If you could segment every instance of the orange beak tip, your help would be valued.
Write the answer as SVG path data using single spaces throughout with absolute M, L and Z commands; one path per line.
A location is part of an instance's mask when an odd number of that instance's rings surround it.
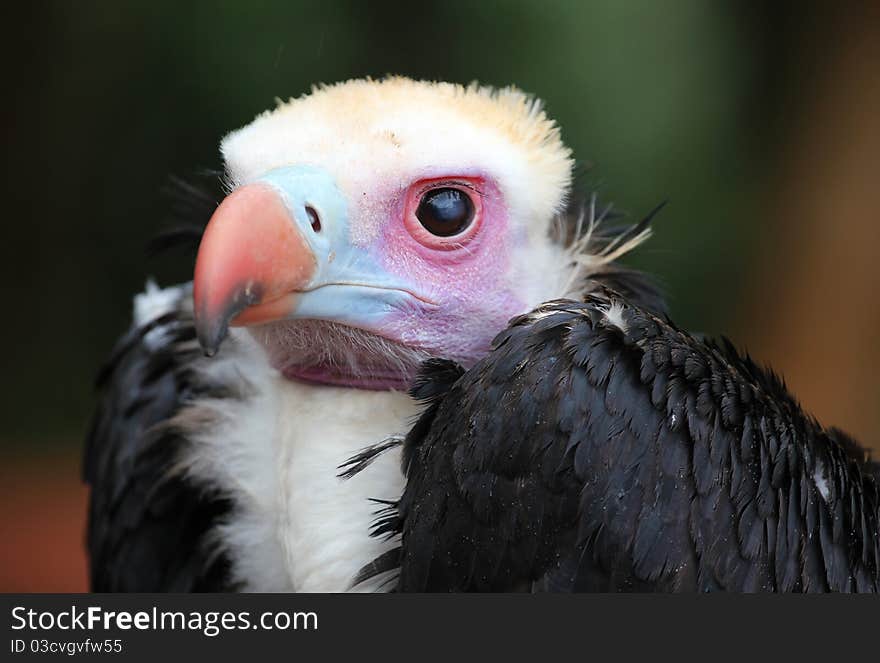
M 256 183 L 242 186 L 226 198 L 216 210 L 203 235 L 195 265 L 193 287 L 196 328 L 198 339 L 206 355 L 214 355 L 227 334 L 230 324 L 248 326 L 286 317 L 295 301 L 295 293 L 308 284 L 317 267 L 316 257 L 278 192 L 267 185 Z

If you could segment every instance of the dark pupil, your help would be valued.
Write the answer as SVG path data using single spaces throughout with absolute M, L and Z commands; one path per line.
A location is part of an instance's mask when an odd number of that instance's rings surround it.
M 419 204 L 416 215 L 421 224 L 434 235 L 444 237 L 455 235 L 461 232 L 471 223 L 474 213 L 474 206 L 469 196 L 460 190 L 452 188 L 439 188 L 426 193 Z

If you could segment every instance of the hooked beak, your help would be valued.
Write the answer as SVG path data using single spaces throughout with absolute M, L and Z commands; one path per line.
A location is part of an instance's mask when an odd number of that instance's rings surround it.
M 292 165 L 270 170 L 254 181 L 238 188 L 219 205 L 205 231 L 197 256 L 193 286 L 195 325 L 199 341 L 207 356 L 215 354 L 231 326 L 246 326 L 293 318 L 324 320 L 381 334 L 403 316 L 412 315 L 415 310 L 436 308 L 437 304 L 421 294 L 419 286 L 388 270 L 375 247 L 353 243 L 346 199 L 328 172 L 310 165 Z
M 216 210 L 204 233 L 197 256 L 193 286 L 195 325 L 200 344 L 208 356 L 214 355 L 228 332 L 229 325 L 252 325 L 288 317 L 296 307 L 298 298 L 314 277 L 316 270 L 316 257 L 298 227 L 309 220 L 293 219 L 278 190 L 265 183 L 258 182 L 240 187 L 227 197 Z

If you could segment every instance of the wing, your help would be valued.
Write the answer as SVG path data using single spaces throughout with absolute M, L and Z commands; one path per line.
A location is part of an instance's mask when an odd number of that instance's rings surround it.
M 728 347 L 701 341 L 608 290 L 599 290 L 582 302 L 556 301 L 517 319 L 495 339 L 492 353 L 465 373 L 447 362 L 429 363 L 412 393 L 428 406 L 404 443 L 405 493 L 377 525 L 377 535 L 401 536 L 401 548 L 364 571 L 365 576 L 399 566 L 398 590 L 405 591 L 513 591 L 525 589 L 560 591 L 876 591 L 878 587 L 878 490 L 876 470 L 859 449 L 836 431 L 826 431 L 802 412 L 777 379 Z
M 206 494 L 173 470 L 186 439 L 167 423 L 185 403 L 204 393 L 207 387 L 197 381 L 190 366 L 200 356 L 189 308 L 189 288 L 159 291 L 153 288 L 137 302 L 142 306 L 162 304 L 162 311 L 141 311 L 142 321 L 121 338 L 98 379 L 99 403 L 86 444 L 83 475 L 91 487 L 87 538 L 92 591 L 211 591 L 227 589 L 227 559 L 210 551 L 204 536 L 228 509 L 228 504 L 217 496 Z

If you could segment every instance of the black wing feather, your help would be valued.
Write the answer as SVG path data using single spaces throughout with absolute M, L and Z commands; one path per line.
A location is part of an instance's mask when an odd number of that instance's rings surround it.
M 132 328 L 118 343 L 97 381 L 100 399 L 87 439 L 84 460 L 84 478 L 91 486 L 87 537 L 92 591 L 182 592 L 228 590 L 228 562 L 222 554 L 212 552 L 205 539 L 206 532 L 230 509 L 225 500 L 205 493 L 173 470 L 186 438 L 166 423 L 187 402 L 205 392 L 207 386 L 199 384 L 189 369 L 192 362 L 200 356 L 191 317 L 182 308 L 162 316 L 145 325 Z
M 877 591 L 880 584 L 878 468 L 853 441 L 834 429 L 826 430 L 800 409 L 779 378 L 738 354 L 729 343 L 699 340 L 610 290 L 600 289 L 581 302 L 555 300 L 516 320 L 495 339 L 493 352 L 464 374 L 436 361 L 425 368 L 413 395 L 428 395 L 430 403 L 404 443 L 406 488 L 393 516 L 385 515 L 383 534 L 394 528 L 401 538 L 401 548 L 364 575 L 399 565 L 399 591 L 517 591 L 525 583 L 540 591 Z M 613 319 L 607 313 L 612 305 L 623 311 Z

